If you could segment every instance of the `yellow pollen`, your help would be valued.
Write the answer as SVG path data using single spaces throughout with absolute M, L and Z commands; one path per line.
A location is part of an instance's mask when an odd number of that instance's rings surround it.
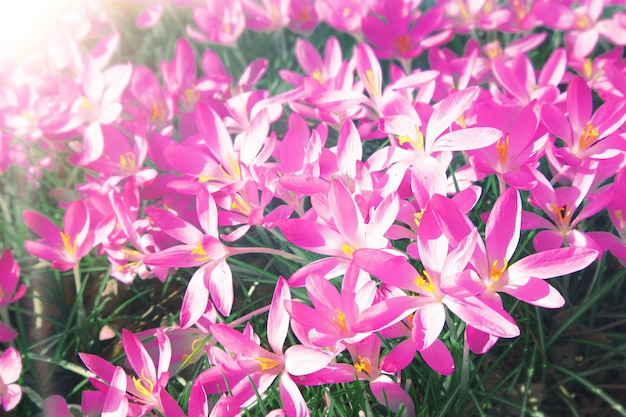
M 373 71 L 369 69 L 367 70 L 366 71 L 366 80 L 364 80 L 367 84 L 373 96 L 379 96 L 380 94 L 376 87 L 377 87 L 374 81 L 373 72 Z
M 22 116 L 27 119 L 30 123 L 34 123 L 35 121 L 35 119 L 32 113 L 33 112 L 31 112 L 27 110 L 23 110 L 21 113 Z
M 363 372 L 369 375 L 372 371 L 372 367 L 371 363 L 368 358 L 364 358 L 360 356 L 359 357 L 359 362 L 354 364 L 355 369 L 359 372 Z
M 407 35 L 402 35 L 397 38 L 393 41 L 394 46 L 399 53 L 403 54 L 408 52 L 410 48 L 410 37 Z
M 198 181 L 202 183 L 208 182 L 212 180 L 212 178 L 207 176 L 203 174 L 202 174 L 198 177 Z
M 155 384 L 151 381 L 145 377 L 143 368 L 141 374 L 141 379 L 134 377 L 132 377 L 135 388 L 142 394 L 146 396 L 152 396 L 152 392 L 154 391 Z M 143 384 L 144 381 L 147 385 L 147 386 Z
M 81 98 L 80 104 L 80 108 L 84 109 L 88 111 L 92 111 L 95 109 L 90 101 L 90 100 L 83 96 Z
M 467 126 L 464 119 L 464 114 L 460 114 L 462 115 L 457 119 L 457 122 L 461 128 L 465 129 Z
M 503 51 L 499 42 L 497 41 L 496 41 L 491 44 L 486 45 L 486 47 L 485 51 L 489 59 L 500 58 L 502 57 L 503 53 Z
M 591 24 L 591 22 L 589 18 L 586 14 L 582 14 L 577 17 L 576 23 L 576 27 L 580 30 L 586 30 L 590 28 Z
M 324 80 L 320 70 L 318 69 L 316 69 L 311 75 L 312 78 L 316 80 L 321 84 L 323 84 Z
M 163 120 L 165 115 L 165 110 L 162 103 L 158 102 L 153 102 L 151 106 L 151 114 L 152 120 Z
M 470 16 L 466 6 L 465 5 L 463 1 L 464 0 L 457 0 L 456 2 L 459 9 L 461 15 L 464 20 L 469 20 Z
M 345 254 L 349 256 L 352 256 L 355 251 L 359 249 L 358 245 L 345 243 L 341 245 L 341 249 L 344 253 Z
M 234 200 L 231 204 L 231 210 L 237 210 L 246 215 L 249 215 L 252 209 L 250 205 L 237 194 L 235 197 L 235 202 Z
M 128 172 L 132 172 L 136 171 L 137 166 L 136 161 L 136 157 L 134 153 L 129 151 L 125 153 L 120 155 L 120 164 L 122 171 Z
M 588 80 L 592 78 L 593 72 L 593 64 L 591 59 L 587 58 L 584 62 L 583 69 L 583 73 L 584 77 Z
M 424 290 L 434 294 L 436 290 L 432 281 L 432 279 L 428 273 L 428 272 L 424 270 L 423 272 L 423 276 L 419 275 L 415 278 L 414 282 L 416 285 Z
M 413 139 L 408 135 L 404 135 L 398 136 L 398 140 L 400 145 L 402 145 L 406 143 L 410 143 L 414 149 L 421 151 L 424 149 L 424 138 L 422 134 L 417 125 L 414 125 L 415 135 L 415 139 Z
M 424 209 L 421 209 L 420 212 L 418 212 L 414 213 L 414 222 L 417 227 L 419 227 L 421 223 L 421 219 L 422 219 L 424 213 Z
M 196 87 L 191 87 L 187 89 L 186 89 L 183 94 L 186 100 L 188 105 L 192 106 L 199 100 L 200 96 L 199 92 L 194 88 Z
M 571 211 L 569 207 L 569 204 L 566 204 L 566 205 L 559 207 L 555 205 L 551 205 L 550 207 L 554 213 L 558 216 L 559 221 L 563 227 L 564 224 L 566 226 L 570 224 L 570 221 L 573 213 Z
M 231 173 L 227 172 L 221 163 L 219 167 L 222 172 L 228 179 L 233 180 L 237 180 L 241 179 L 241 168 L 238 160 L 228 154 L 228 162 Z M 230 174 L 234 174 L 234 176 Z
M 341 310 L 337 309 L 334 311 L 337 313 L 337 317 L 333 317 L 333 322 L 339 327 L 342 332 L 347 333 L 347 327 L 345 321 L 345 316 L 344 314 Z
M 492 265 L 490 273 L 490 277 L 493 283 L 494 282 L 498 282 L 500 279 L 502 275 L 508 266 L 508 261 L 507 259 L 503 259 L 503 264 L 502 268 L 498 268 L 498 260 L 495 260 Z
M 505 140 L 499 139 L 496 145 L 497 152 L 499 161 L 501 165 L 505 165 L 507 157 L 507 152 L 509 144 L 509 135 L 507 134 Z
M 268 358 L 255 358 L 256 361 L 260 363 L 261 367 L 261 370 L 268 370 L 274 368 L 278 366 L 278 362 L 276 360 Z
M 511 5 L 516 14 L 519 19 L 523 19 L 529 12 L 530 11 L 530 7 L 528 6 L 524 0 L 512 0 Z
M 125 270 L 126 271 L 135 270 L 141 266 L 142 262 L 140 261 L 135 261 L 131 262 L 126 263 L 128 264 L 122 265 L 118 265 L 116 269 L 117 273 L 118 272 Z
M 191 255 L 203 255 L 198 257 L 197 258 L 196 256 L 195 261 L 200 262 L 205 261 L 209 261 L 211 258 L 207 254 L 207 253 L 203 247 L 201 242 L 198 242 L 195 248 L 191 251 Z
M 581 150 L 583 150 L 591 145 L 595 142 L 599 135 L 598 130 L 594 128 L 590 121 L 587 121 L 585 125 L 584 129 L 580 136 L 579 141 L 579 146 Z
M 71 241 L 70 237 L 67 233 L 63 232 L 60 232 L 60 234 L 64 247 L 71 257 L 75 256 L 76 251 L 77 247 L 77 243 L 75 240 L 72 246 Z

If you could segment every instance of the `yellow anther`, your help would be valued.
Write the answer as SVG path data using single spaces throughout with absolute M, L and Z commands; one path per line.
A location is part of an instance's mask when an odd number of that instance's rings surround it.
M 129 151 L 125 153 L 120 155 L 119 160 L 119 161 L 122 171 L 127 172 L 133 172 L 137 170 L 136 158 L 135 153 Z
M 337 313 L 336 317 L 333 317 L 333 322 L 339 327 L 342 332 L 347 333 L 347 327 L 345 321 L 345 315 L 341 310 L 337 309 L 334 311 Z
M 594 128 L 590 121 L 587 121 L 579 139 L 579 149 L 583 150 L 591 145 L 595 142 L 599 135 L 598 130 Z
M 360 356 L 359 357 L 359 362 L 355 363 L 354 365 L 355 369 L 359 372 L 363 372 L 367 374 L 371 373 L 373 368 L 372 367 L 371 363 L 368 358 L 364 358 Z
M 202 183 L 208 182 L 212 180 L 212 178 L 207 176 L 203 174 L 202 174 L 198 177 L 198 181 Z
M 90 100 L 83 96 L 82 96 L 80 100 L 80 108 L 81 108 L 88 111 L 92 111 L 95 109 L 94 108 Z
M 508 266 L 508 261 L 507 259 L 503 259 L 503 264 L 502 268 L 498 268 L 498 260 L 495 260 L 492 265 L 490 273 L 490 277 L 492 281 L 494 283 L 499 281 L 502 275 Z
M 419 227 L 421 223 L 421 219 L 422 219 L 424 213 L 424 209 L 423 208 L 418 212 L 414 213 L 414 222 L 417 227 Z
M 142 394 L 146 396 L 152 396 L 155 386 L 154 382 L 150 381 L 144 374 L 144 370 L 142 368 L 141 375 L 141 379 L 137 378 L 133 376 L 132 378 L 135 388 Z M 146 382 L 147 386 L 143 384 Z
M 496 144 L 496 147 L 499 161 L 501 165 L 505 165 L 507 158 L 507 153 L 509 145 L 509 140 L 510 138 L 508 134 L 507 134 L 505 139 L 500 138 Z
M 588 80 L 592 78 L 593 72 L 593 64 L 591 59 L 587 58 L 584 62 L 583 69 L 583 73 L 584 77 Z
M 165 110 L 163 104 L 160 102 L 154 101 L 151 105 L 151 114 L 152 120 L 164 120 L 165 116 Z
M 236 195 L 234 200 L 231 204 L 231 210 L 237 210 L 246 215 L 249 215 L 252 209 L 252 207 L 244 200 L 238 195 Z
M 364 80 L 367 85 L 372 93 L 373 96 L 379 96 L 380 94 L 375 83 L 372 70 L 368 69 L 367 71 L 366 69 L 366 80 Z
M 196 89 L 194 88 L 196 87 L 191 87 L 187 89 L 186 89 L 183 94 L 185 98 L 188 105 L 192 106 L 200 99 L 200 95 Z
M 432 293 L 436 293 L 436 289 L 428 272 L 424 270 L 423 272 L 423 276 L 419 275 L 415 278 L 414 282 L 417 286 L 426 291 Z
M 202 255 L 200 256 L 195 258 L 195 261 L 200 262 L 204 261 L 208 261 L 211 259 L 203 247 L 201 242 L 198 242 L 195 248 L 191 251 L 191 255 Z
M 573 214 L 570 209 L 568 204 L 567 204 L 563 206 L 550 205 L 550 207 L 554 213 L 558 216 L 559 222 L 563 225 L 569 225 L 571 220 L 572 214 Z
M 359 249 L 358 245 L 345 243 L 341 245 L 341 249 L 345 255 L 352 256 L 355 251 Z
M 342 11 L 343 16 L 346 17 L 350 14 L 351 10 L 349 7 L 345 7 Z
M 316 80 L 321 84 L 325 83 L 321 72 L 319 69 L 316 69 L 311 75 L 312 78 Z
M 261 367 L 261 370 L 268 370 L 276 367 L 280 364 L 275 360 L 270 358 L 255 358 L 256 361 L 260 363 Z
M 580 30 L 586 30 L 590 28 L 591 26 L 591 21 L 589 17 L 585 14 L 580 14 L 577 18 L 576 23 L 576 27 Z
M 74 239 L 73 245 L 71 242 L 70 235 L 64 232 L 60 232 L 60 234 L 64 247 L 70 256 L 75 256 L 76 251 L 77 247 L 77 243 Z

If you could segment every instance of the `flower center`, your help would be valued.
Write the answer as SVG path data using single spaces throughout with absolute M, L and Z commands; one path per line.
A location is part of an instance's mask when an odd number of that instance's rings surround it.
M 135 172 L 137 167 L 136 161 L 136 157 L 134 153 L 130 151 L 120 155 L 119 160 L 120 165 L 123 172 Z
M 345 254 L 351 257 L 355 251 L 359 249 L 358 245 L 345 243 L 341 245 L 341 249 L 343 252 Z
M 404 54 L 408 52 L 410 48 L 410 37 L 407 35 L 401 35 L 396 38 L 393 43 L 398 52 L 402 54 Z
M 433 294 L 435 294 L 436 290 L 436 289 L 429 274 L 425 269 L 423 272 L 423 276 L 419 275 L 415 278 L 414 283 L 419 287 L 424 290 Z
M 260 363 L 261 367 L 261 370 L 267 370 L 272 369 L 278 366 L 279 364 L 276 360 L 269 358 L 255 358 L 256 361 Z
M 72 245 L 71 240 L 70 235 L 64 232 L 60 232 L 60 234 L 64 247 L 70 256 L 74 257 L 76 252 L 77 244 L 78 243 L 74 240 L 73 244 Z
M 590 121 L 586 122 L 586 123 L 582 133 L 581 134 L 579 140 L 579 146 L 581 150 L 583 150 L 591 145 L 595 142 L 599 135 L 598 130 L 592 125 Z
M 507 152 L 509 144 L 509 135 L 506 135 L 506 137 L 504 141 L 501 137 L 496 144 L 497 153 L 499 161 L 501 165 L 501 166 L 505 165 L 507 156 Z
M 364 358 L 360 356 L 359 357 L 359 362 L 355 363 L 354 365 L 355 369 L 359 372 L 363 372 L 369 375 L 373 369 L 371 363 L 368 358 Z
M 559 226 L 568 226 L 570 223 L 572 215 L 573 214 L 569 207 L 569 204 L 565 204 L 564 206 L 560 206 L 552 205 L 550 207 L 555 214 L 556 214 L 559 221 Z
M 333 321 L 342 332 L 347 333 L 347 327 L 345 321 L 345 315 L 341 310 L 337 309 L 335 310 L 336 314 L 337 312 L 336 317 L 333 317 Z
M 211 259 L 203 247 L 201 242 L 198 242 L 195 248 L 191 251 L 191 255 L 201 255 L 193 259 L 198 262 L 208 261 Z

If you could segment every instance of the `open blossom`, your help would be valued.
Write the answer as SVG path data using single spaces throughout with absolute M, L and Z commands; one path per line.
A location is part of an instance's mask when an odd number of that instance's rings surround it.
M 25 240 L 26 250 L 32 255 L 51 262 L 53 268 L 63 271 L 71 269 L 95 246 L 94 234 L 90 232 L 90 216 L 86 206 L 82 201 L 75 201 L 69 205 L 64 217 L 64 222 L 62 231 L 47 218 L 36 212 L 28 210 L 24 212 L 24 220 L 29 227 L 43 239 L 36 241 Z

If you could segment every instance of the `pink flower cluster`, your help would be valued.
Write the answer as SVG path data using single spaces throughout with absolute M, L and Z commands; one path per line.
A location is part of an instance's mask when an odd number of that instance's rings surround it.
M 89 416 L 141 416 L 151 412 L 166 416 L 236 416 L 278 381 L 283 407 L 270 415 L 307 416 L 310 412 L 298 387 L 366 380 L 376 400 L 413 417 L 416 405 L 405 391 L 402 370 L 418 359 L 445 376 L 455 371 L 453 356 L 440 336 L 452 314 L 465 324 L 465 341 L 474 353 L 486 353 L 499 339 L 519 336 L 519 326 L 504 308 L 500 292 L 545 309 L 562 307 L 566 301 L 545 279 L 580 271 L 608 250 L 626 266 L 626 151 L 626 65 L 621 46 L 626 44 L 626 12 L 600 19 L 608 0 L 510 2 L 445 0 L 422 12 L 419 0 L 354 1 L 342 0 L 175 1 L 192 7 L 194 25 L 186 29 L 191 40 L 234 45 L 244 29 L 311 31 L 320 21 L 362 39 L 346 59 L 336 38 L 327 40 L 323 56 L 307 41 L 299 38 L 294 51 L 302 72 L 282 70 L 279 75 L 291 88 L 279 95 L 254 88 L 269 68 L 267 59 L 253 61 L 235 81 L 216 53 L 209 49 L 198 58 L 186 38 L 178 39 L 172 60 L 155 70 L 130 63 L 110 64 L 120 36 L 112 32 L 87 51 L 76 38 L 66 36 L 30 67 L 0 67 L 0 170 L 14 164 L 28 169 L 35 184 L 41 169 L 54 169 L 62 157 L 86 173 L 76 201 L 68 202 L 62 229 L 36 211 L 24 212 L 24 221 L 41 239 L 24 242 L 28 252 L 62 271 L 73 269 L 94 248 L 111 263 L 110 275 L 128 285 L 137 278 L 166 280 L 178 267 L 194 271 L 182 303 L 178 328 L 153 330 L 151 342 L 123 329 L 122 343 L 133 374 L 92 354 L 81 354 L 96 390 L 83 392 L 82 411 Z M 241 333 L 227 322 L 235 300 L 229 257 L 246 253 L 263 253 L 291 259 L 295 272 L 286 279 L 278 277 L 267 321 L 267 350 L 249 323 Z M 203 350 L 211 365 L 193 381 L 186 414 L 166 390 L 169 379 Z M 461 56 L 444 46 L 454 35 L 474 30 L 510 32 L 518 39 L 505 47 L 469 40 Z M 497 183 L 483 238 L 469 216 L 481 196 L 480 180 L 493 176 Z M 545 33 L 521 34 L 545 26 L 565 32 L 563 47 L 555 49 L 538 70 L 526 53 L 545 44 Z M 269 247 L 237 246 L 252 228 L 261 228 L 292 253 Z M 586 229 L 584 221 L 606 209 L 616 230 L 612 232 Z M 533 254 L 519 259 L 520 230 L 537 230 Z M 137 22 L 145 28 L 157 23 L 163 7 L 151 5 Z M 411 69 L 411 59 L 426 51 L 431 69 Z M 595 58 L 593 52 L 600 36 L 617 48 Z M 311 305 L 291 298 L 292 287 L 305 287 Z M 381 338 L 399 340 L 389 352 L 381 352 Z M 380 59 L 396 59 L 387 75 L 382 74 Z M 282 117 L 289 122 L 282 134 L 272 124 Z M 284 347 L 290 329 L 300 344 Z M 12 280 L 2 295 L 12 294 L 17 283 Z M 531 211 L 523 210 L 522 195 L 527 196 Z M 2 393 L 4 405 L 15 400 Z M 199 58 L 204 74 L 195 72 Z M 594 105 L 594 92 L 604 103 Z

